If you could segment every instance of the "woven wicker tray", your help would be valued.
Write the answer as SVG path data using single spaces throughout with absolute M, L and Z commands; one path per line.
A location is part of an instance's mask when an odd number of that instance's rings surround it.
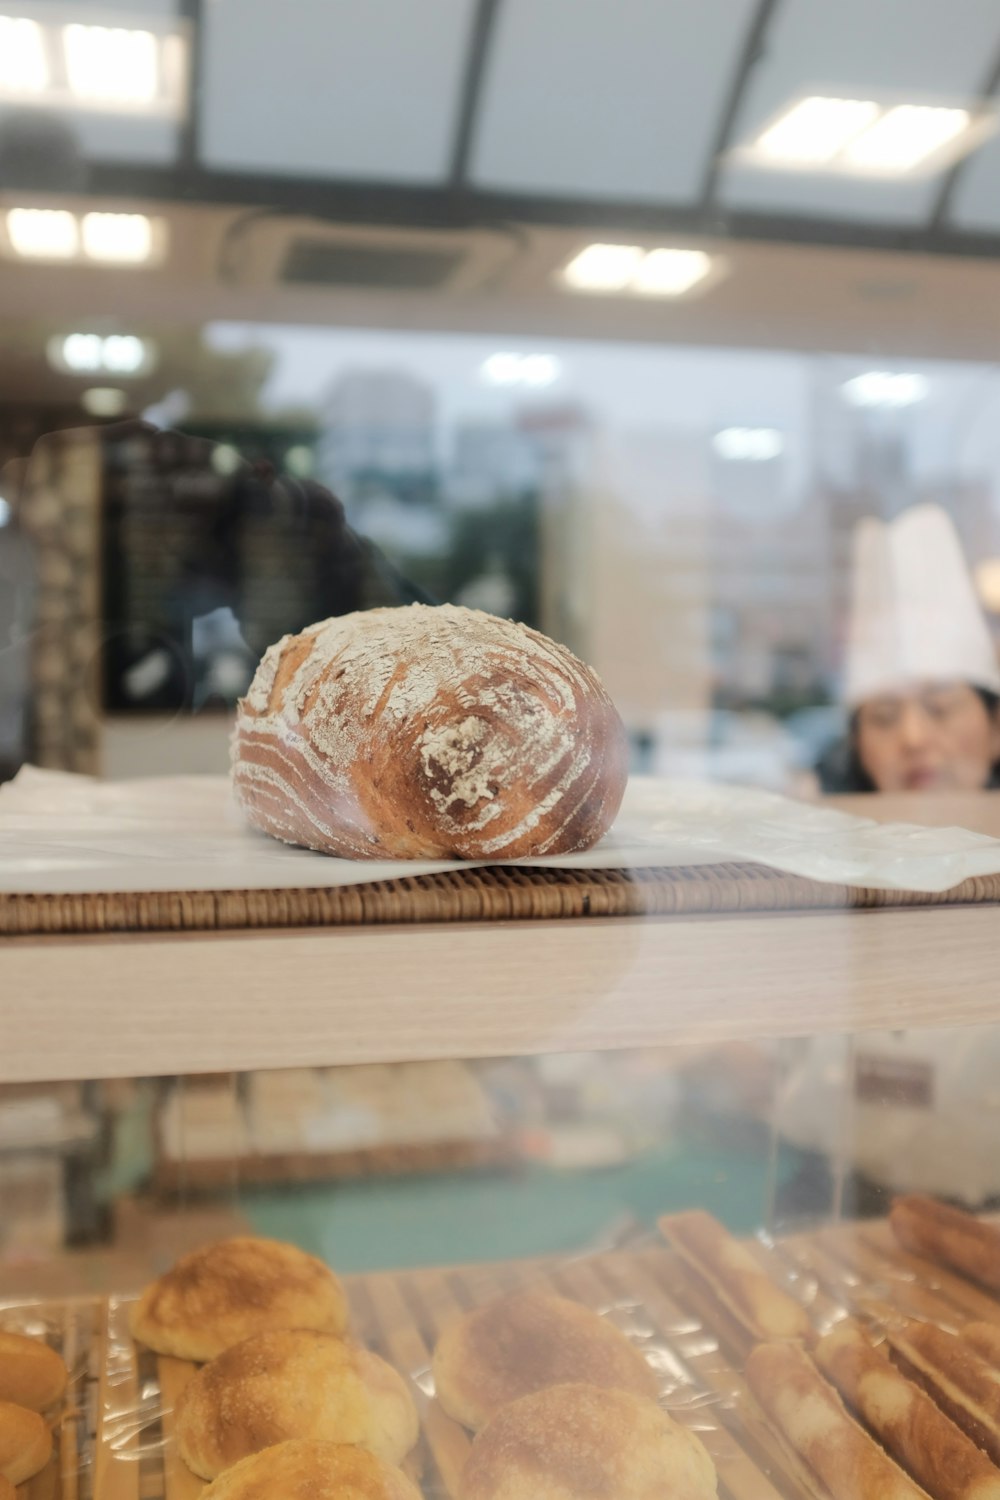
M 197 930 L 631 916 L 687 916 L 705 914 L 1000 903 L 1000 875 L 974 878 L 946 893 L 893 892 L 817 882 L 754 864 L 730 864 L 624 870 L 565 870 L 489 867 L 332 888 L 33 895 L 0 893 L 0 935 Z

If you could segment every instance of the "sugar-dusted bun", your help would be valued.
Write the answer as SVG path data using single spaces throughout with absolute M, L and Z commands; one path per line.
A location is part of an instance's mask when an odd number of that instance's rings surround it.
M 0 1475 L 15 1486 L 20 1485 L 44 1468 L 52 1453 L 52 1436 L 44 1419 L 36 1412 L 7 1401 L 0 1401 Z
M 500 1296 L 463 1315 L 444 1330 L 433 1355 L 433 1371 L 437 1398 L 450 1416 L 475 1431 L 483 1427 L 501 1407 L 526 1394 L 553 1385 L 572 1382 L 625 1390 L 654 1400 L 659 1392 L 655 1374 L 640 1352 L 610 1320 L 571 1300 L 542 1291 L 526 1290 Z
M 336 1275 L 320 1260 L 284 1242 L 250 1237 L 235 1237 L 207 1245 L 182 1257 L 172 1269 L 150 1285 L 130 1311 L 131 1332 L 138 1341 L 159 1353 L 199 1362 L 210 1360 L 229 1347 L 263 1330 L 297 1327 L 338 1334 L 346 1327 L 348 1312 L 346 1296 Z
M 419 1493 L 409 1479 L 397 1468 L 355 1446 L 301 1439 L 287 1441 L 270 1447 L 241 1461 L 218 1477 L 203 1493 L 202 1500 L 421 1500 Z
M 38 1412 L 44 1411 L 60 1399 L 64 1393 L 68 1377 L 67 1367 L 61 1356 L 42 1341 L 15 1332 L 0 1330 L 0 1400 L 9 1401 Z
M 419 1420 L 409 1391 L 401 1376 L 374 1353 L 331 1335 L 296 1329 L 261 1334 L 232 1347 L 195 1374 L 183 1389 L 177 1403 L 175 1426 L 178 1449 L 185 1463 L 199 1476 L 210 1480 L 246 1456 L 291 1438 L 310 1438 L 362 1447 L 390 1464 L 398 1464 L 417 1442 Z
M 355 613 L 323 622 L 268 649 L 237 715 L 232 753 L 235 796 L 254 827 L 286 842 L 352 858 L 439 858 L 502 859 L 561 854 L 589 848 L 608 830 L 620 806 L 627 776 L 627 742 L 622 722 L 596 674 L 563 647 L 525 626 L 466 608 L 415 606 Z
M 698 1438 L 650 1401 L 626 1392 L 600 1389 L 585 1384 L 563 1384 L 524 1397 L 501 1410 L 475 1439 L 462 1476 L 459 1500 L 598 1500 L 715 1500 L 716 1484 L 714 1465 Z

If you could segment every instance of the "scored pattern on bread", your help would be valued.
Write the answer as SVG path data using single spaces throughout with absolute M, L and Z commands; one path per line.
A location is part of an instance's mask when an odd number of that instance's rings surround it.
M 890 1224 L 900 1244 L 909 1251 L 953 1268 L 995 1291 L 1000 1292 L 1000 1229 L 962 1210 L 921 1195 L 910 1195 L 895 1199 L 890 1212 Z
M 622 722 L 596 674 L 564 647 L 523 625 L 460 607 L 416 605 L 350 614 L 320 623 L 269 648 L 238 711 L 232 749 L 234 793 L 252 826 L 285 842 L 353 858 L 507 859 L 568 853 L 590 847 L 608 830 L 620 806 L 627 776 L 627 742 Z
M 957 1335 L 931 1324 L 912 1322 L 901 1328 L 889 1328 L 887 1337 L 896 1359 L 902 1368 L 922 1385 L 941 1408 L 996 1464 L 1000 1464 L 1000 1372 Z
M 754 1397 L 778 1430 L 824 1484 L 834 1500 L 926 1500 L 925 1493 L 851 1417 L 838 1396 L 803 1349 L 794 1343 L 760 1343 L 750 1354 L 745 1375 Z
M 777 1287 L 747 1249 L 709 1213 L 700 1209 L 663 1217 L 658 1223 L 661 1231 L 676 1251 L 708 1284 L 717 1298 L 755 1338 L 764 1340 L 805 1339 L 813 1332 L 810 1318 L 800 1303 Z
M 858 1324 L 848 1319 L 820 1339 L 813 1354 L 817 1364 L 895 1459 L 937 1500 L 1000 1500 L 1000 1471 L 968 1436 L 951 1422 L 930 1396 L 894 1366 L 882 1348 L 876 1348 Z

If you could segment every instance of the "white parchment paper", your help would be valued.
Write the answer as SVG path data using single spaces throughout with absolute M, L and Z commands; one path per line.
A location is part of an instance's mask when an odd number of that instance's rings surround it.
M 348 861 L 286 846 L 249 830 L 233 802 L 227 777 L 193 776 L 110 782 L 27 767 L 0 789 L 0 892 L 58 893 L 320 887 L 352 884 L 470 867 L 459 861 Z M 584 854 L 524 861 L 536 868 L 633 868 L 751 861 L 822 881 L 899 890 L 944 891 L 973 875 L 1000 874 L 1000 841 L 965 830 L 878 823 L 757 790 L 652 778 L 632 778 L 616 827 L 598 846 Z

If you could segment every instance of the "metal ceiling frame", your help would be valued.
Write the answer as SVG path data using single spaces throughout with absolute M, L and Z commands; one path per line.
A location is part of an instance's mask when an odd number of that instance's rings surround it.
M 719 160 L 729 143 L 749 78 L 765 46 L 767 33 L 783 0 L 758 0 L 723 108 L 704 179 L 701 201 L 690 205 L 485 190 L 469 184 L 468 171 L 492 40 L 495 36 L 503 0 L 478 0 L 469 38 L 446 180 L 421 185 L 380 180 L 338 179 L 216 170 L 201 165 L 202 0 L 180 0 L 180 12 L 191 25 L 189 113 L 182 131 L 177 163 L 171 166 L 91 161 L 74 192 L 91 196 L 182 204 L 228 206 L 342 222 L 410 228 L 465 228 L 532 225 L 655 237 L 705 238 L 1000 259 L 1000 233 L 984 234 L 961 230 L 947 224 L 947 215 L 965 159 L 945 178 L 932 220 L 924 226 L 902 226 L 726 209 L 716 199 Z M 983 84 L 986 91 L 1000 89 L 1000 55 Z

